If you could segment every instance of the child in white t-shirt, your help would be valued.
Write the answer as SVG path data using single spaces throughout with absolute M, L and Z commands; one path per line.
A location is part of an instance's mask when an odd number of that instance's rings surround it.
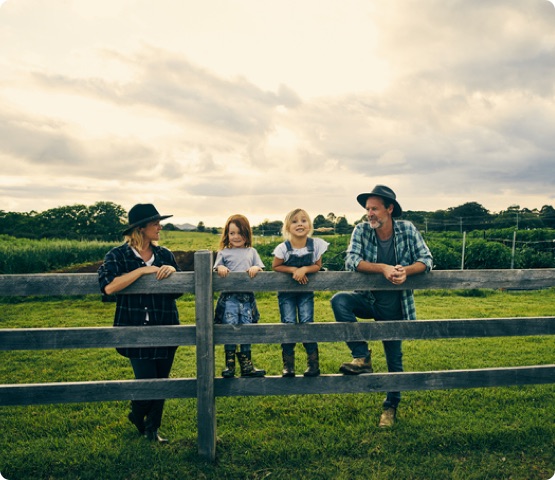
M 313 226 L 311 219 L 304 209 L 295 209 L 287 214 L 283 228 L 283 235 L 286 241 L 278 245 L 274 250 L 274 258 L 272 266 L 275 271 L 292 274 L 293 279 L 300 284 L 308 284 L 307 274 L 318 272 L 323 264 L 321 258 L 330 244 L 320 238 L 312 238 Z M 314 321 L 314 292 L 278 292 L 278 298 L 281 322 L 290 324 L 299 323 L 310 323 Z M 303 344 L 307 354 L 307 368 L 303 375 L 312 377 L 320 375 L 318 343 L 312 342 Z M 282 343 L 283 377 L 295 377 L 295 343 Z

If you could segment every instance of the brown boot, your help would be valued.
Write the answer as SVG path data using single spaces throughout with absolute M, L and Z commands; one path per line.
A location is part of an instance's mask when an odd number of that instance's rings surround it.
M 364 373 L 373 373 L 373 370 L 371 362 L 371 352 L 370 350 L 367 357 L 358 358 L 354 358 L 352 362 L 347 362 L 342 364 L 340 368 L 340 372 L 347 375 L 356 375 Z
M 282 373 L 282 377 L 294 377 L 295 375 L 295 356 L 286 354 L 282 351 L 283 369 Z
M 319 352 L 317 348 L 314 352 L 307 356 L 307 368 L 303 375 L 306 377 L 314 377 L 320 375 L 319 362 Z
M 222 371 L 222 377 L 227 378 L 231 378 L 235 376 L 236 363 L 235 360 L 235 351 L 227 350 L 225 352 L 226 369 Z
M 241 372 L 241 377 L 262 377 L 266 374 L 266 370 L 260 370 L 255 368 L 252 362 L 251 357 L 251 351 L 247 352 L 237 352 L 237 357 L 239 361 Z
M 388 428 L 393 426 L 395 422 L 396 418 L 396 408 L 390 407 L 386 409 L 385 408 L 381 415 L 379 425 L 380 428 Z

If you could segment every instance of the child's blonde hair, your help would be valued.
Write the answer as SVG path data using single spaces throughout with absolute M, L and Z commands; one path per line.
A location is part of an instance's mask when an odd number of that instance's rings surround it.
M 252 232 L 249 221 L 244 215 L 238 214 L 234 214 L 227 219 L 220 241 L 220 250 L 226 248 L 230 247 L 229 234 L 229 228 L 232 223 L 236 225 L 241 235 L 245 240 L 245 247 L 252 247 Z
M 309 226 L 309 236 L 311 236 L 314 230 L 312 221 L 309 215 L 304 209 L 297 208 L 287 213 L 284 224 L 282 228 L 282 234 L 284 238 L 288 240 L 291 238 L 290 229 L 292 223 L 295 217 L 299 215 L 303 215 L 307 218 Z

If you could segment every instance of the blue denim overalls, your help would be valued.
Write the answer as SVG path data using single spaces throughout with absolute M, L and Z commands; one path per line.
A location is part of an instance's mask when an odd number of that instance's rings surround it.
M 297 323 L 297 313 L 299 323 L 312 323 L 314 320 L 314 292 L 278 292 L 278 298 L 281 320 L 282 323 Z M 282 264 L 286 266 L 300 267 L 314 265 L 313 255 L 314 251 L 314 241 L 310 236 L 307 240 L 306 246 L 308 253 L 302 256 L 290 255 L 287 261 Z M 295 343 L 282 343 L 283 354 L 294 355 Z M 309 355 L 317 350 L 317 343 L 303 343 L 307 354 Z M 288 252 L 293 252 L 293 247 L 288 239 L 285 243 Z

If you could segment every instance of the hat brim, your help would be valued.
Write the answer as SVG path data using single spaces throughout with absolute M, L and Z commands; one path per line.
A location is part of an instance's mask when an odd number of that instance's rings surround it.
M 391 202 L 395 206 L 392 213 L 392 217 L 400 217 L 402 214 L 402 209 L 399 203 L 394 199 L 390 197 L 385 196 L 374 193 L 362 193 L 357 196 L 357 200 L 360 205 L 364 208 L 366 208 L 366 202 L 369 197 L 376 196 L 387 200 Z
M 164 219 L 172 217 L 174 215 L 154 215 L 154 216 L 143 219 L 139 222 L 136 222 L 127 226 L 125 230 L 121 233 L 124 235 L 128 234 L 135 228 L 141 225 L 151 222 L 155 220 L 164 220 Z

